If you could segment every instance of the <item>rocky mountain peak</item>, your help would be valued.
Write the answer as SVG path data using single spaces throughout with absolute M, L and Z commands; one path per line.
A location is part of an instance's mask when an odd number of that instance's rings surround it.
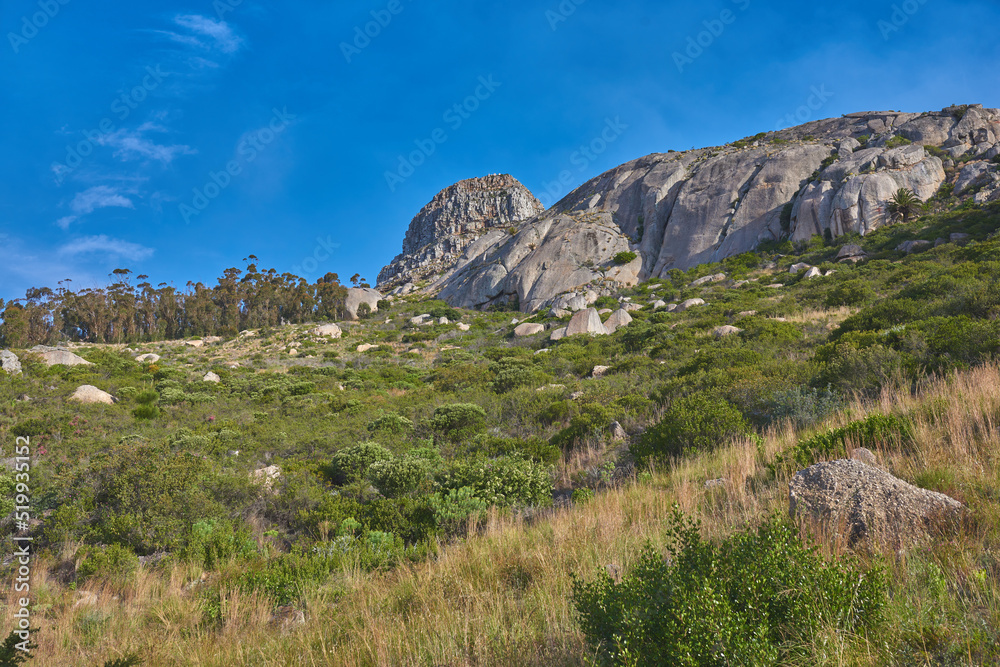
M 508 228 L 543 212 L 545 208 L 518 180 L 508 174 L 494 174 L 483 177 L 463 180 L 439 192 L 412 220 L 404 239 L 402 253 L 381 271 L 378 277 L 378 287 L 383 291 L 432 276 L 443 274 L 453 267 L 468 246 L 491 230 Z

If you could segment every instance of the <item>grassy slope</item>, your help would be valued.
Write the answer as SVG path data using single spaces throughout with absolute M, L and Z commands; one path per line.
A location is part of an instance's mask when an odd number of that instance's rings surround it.
M 968 504 L 975 520 L 954 541 L 887 560 L 894 587 L 888 628 L 871 641 L 828 633 L 817 637 L 808 664 L 989 664 L 1000 659 L 1000 548 L 997 541 L 1000 522 L 1000 436 L 1000 370 L 991 365 L 901 388 L 888 387 L 876 398 L 852 401 L 845 410 L 801 432 L 790 424 L 774 424 L 764 432 L 764 446 L 742 441 L 601 491 L 591 503 L 551 510 L 530 520 L 494 512 L 483 531 L 457 543 L 441 545 L 431 558 L 379 574 L 346 568 L 303 594 L 304 626 L 274 621 L 274 600 L 224 587 L 221 623 L 206 626 L 200 589 L 226 580 L 243 566 L 237 562 L 211 570 L 187 562 L 142 569 L 125 586 L 89 581 L 85 587 L 99 595 L 96 605 L 84 604 L 49 568 L 74 558 L 77 542 L 47 554 L 35 570 L 41 665 L 99 664 L 106 658 L 135 649 L 152 665 L 415 664 L 582 664 L 589 651 L 574 620 L 570 595 L 570 574 L 589 576 L 609 564 L 626 571 L 644 543 L 661 546 L 663 524 L 673 503 L 702 520 L 707 536 L 723 537 L 774 512 L 787 511 L 787 477 L 769 478 L 765 464 L 806 435 L 879 411 L 910 416 L 916 425 L 917 445 L 905 453 L 885 448 L 878 456 L 894 474 L 921 486 L 948 493 Z M 393 409 L 419 420 L 441 404 L 466 399 L 486 406 L 491 425 L 522 437 L 544 427 L 550 435 L 564 423 L 541 426 L 532 413 L 552 403 L 532 386 L 503 396 L 475 387 L 443 392 L 402 373 L 392 386 L 355 373 L 346 382 L 359 407 L 330 418 L 326 396 L 265 403 L 194 386 L 211 400 L 169 408 L 159 421 L 138 424 L 122 408 L 67 408 L 62 397 L 86 379 L 113 391 L 140 382 L 128 374 L 86 370 L 50 372 L 28 365 L 24 378 L 4 383 L 4 442 L 14 424 L 31 417 L 58 421 L 45 440 L 54 460 L 39 469 L 39 483 L 58 488 L 59 478 L 127 435 L 161 440 L 182 426 L 210 438 L 209 456 L 225 462 L 224 449 L 242 449 L 240 459 L 258 465 L 277 459 L 291 477 L 330 455 L 331 443 L 355 442 L 376 410 Z M 172 343 L 139 347 L 166 353 L 163 364 L 181 366 L 193 378 L 214 367 L 227 382 L 246 375 L 256 353 L 263 365 L 282 372 L 296 361 L 283 352 L 291 344 L 317 357 L 305 365 L 321 365 L 320 352 L 333 350 L 362 370 L 380 357 L 351 352 L 362 341 L 386 344 L 411 367 L 424 370 L 443 346 L 475 351 L 504 341 L 494 331 L 506 332 L 510 314 L 468 315 L 475 325 L 469 336 L 429 341 L 424 349 L 399 341 L 399 324 L 422 306 L 415 304 L 394 310 L 392 325 L 365 324 L 342 341 L 310 347 L 304 330 L 292 328 L 254 339 L 196 351 Z M 676 293 L 678 299 L 705 294 L 711 306 L 674 319 L 698 347 L 712 345 L 705 333 L 718 323 L 739 322 L 739 310 L 770 308 L 805 333 L 805 342 L 787 351 L 802 364 L 833 327 L 857 309 L 823 306 L 824 282 L 799 283 L 780 268 L 804 257 L 786 257 L 760 282 L 784 281 L 789 287 L 745 295 L 718 287 Z M 646 395 L 661 378 L 649 353 L 584 347 L 547 362 L 538 383 L 561 383 L 560 397 L 583 390 L 588 399 L 607 402 L 636 391 Z M 964 230 L 983 237 L 993 229 L 974 216 L 959 214 L 886 230 L 865 241 L 871 251 L 886 250 L 886 260 L 838 271 L 871 280 L 884 297 L 925 268 L 960 261 L 960 251 L 949 246 L 902 262 L 890 250 L 900 240 Z M 585 484 L 602 462 L 615 461 L 616 449 L 598 437 L 556 465 L 560 487 Z M 249 518 L 262 549 L 276 553 L 288 547 L 266 534 L 274 522 L 258 514 Z M 661 414 L 656 407 L 651 412 L 626 412 L 620 420 L 633 435 Z M 589 367 L 610 353 L 614 372 L 602 380 L 587 379 Z M 337 396 L 343 377 L 311 377 L 320 392 Z M 836 250 L 813 246 L 803 259 L 820 264 Z M 680 362 L 661 351 L 671 370 L 694 353 L 688 345 Z M 226 373 L 225 362 L 239 359 L 244 368 Z M 3 621 L 9 626 L 14 597 L 10 594 Z M 841 552 L 833 540 L 823 546 L 833 557 Z M 24 391 L 35 399 L 25 404 L 12 400 Z M 706 480 L 725 479 L 723 486 L 705 489 Z M 520 341 L 516 344 L 538 349 L 543 341 Z M 651 285 L 632 293 L 643 302 Z M 88 422 L 65 426 L 75 414 Z M 220 423 L 236 434 L 222 437 Z

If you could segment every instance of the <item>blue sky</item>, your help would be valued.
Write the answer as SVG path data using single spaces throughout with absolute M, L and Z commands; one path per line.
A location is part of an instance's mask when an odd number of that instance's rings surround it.
M 182 287 L 190 280 L 209 283 L 252 252 L 266 265 L 314 279 L 329 271 L 373 279 L 398 251 L 410 219 L 436 192 L 462 178 L 510 172 L 550 205 L 560 194 L 559 177 L 565 170 L 573 187 L 613 166 L 651 152 L 715 145 L 773 128 L 791 113 L 802 121 L 873 109 L 920 111 L 973 101 L 1000 107 L 1000 6 L 993 0 L 875 0 L 822 3 L 752 0 L 712 0 L 702 3 L 636 0 L 491 3 L 407 0 L 349 2 L 230 0 L 115 2 L 71 0 L 3 0 L 0 14 L 0 298 L 22 297 L 25 289 L 71 278 L 73 288 L 102 286 L 119 266 Z M 824 91 L 824 103 L 806 106 L 814 89 Z

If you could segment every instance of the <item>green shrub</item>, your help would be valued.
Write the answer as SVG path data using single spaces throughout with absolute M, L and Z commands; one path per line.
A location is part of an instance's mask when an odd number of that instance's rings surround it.
M 27 438 L 42 435 L 49 433 L 51 429 L 51 424 L 46 420 L 34 418 L 22 421 L 18 423 L 10 429 L 10 435 L 14 438 L 22 437 Z
M 581 441 L 590 436 L 598 436 L 607 431 L 614 419 L 614 414 L 608 407 L 595 403 L 582 405 L 580 414 L 573 417 L 570 421 L 570 425 L 551 437 L 549 444 L 565 452 L 570 450 Z
M 674 457 L 680 456 L 689 451 L 710 451 L 737 437 L 752 433 L 749 425 L 739 410 L 729 402 L 713 393 L 697 392 L 675 400 L 659 423 L 647 430 L 633 449 L 633 454 L 639 459 Z
M 370 304 L 363 302 L 358 305 L 356 315 L 359 320 L 363 320 L 370 319 L 374 311 L 370 305 Z
M 891 149 L 909 145 L 912 143 L 908 138 L 898 135 L 891 138 L 886 144 L 886 149 Z
M 800 469 L 811 466 L 819 460 L 837 457 L 847 457 L 851 448 L 862 447 L 874 450 L 890 448 L 907 448 L 913 444 L 913 425 L 907 418 L 875 413 L 863 419 L 855 421 L 845 426 L 818 434 L 799 442 L 791 449 L 778 456 L 772 468 L 784 467 L 788 468 L 795 467 Z
M 531 366 L 531 362 L 526 359 L 521 359 L 510 357 L 505 357 L 496 362 L 490 364 L 490 370 L 494 375 L 492 386 L 493 390 L 499 394 L 507 393 L 519 387 L 531 384 L 536 381 L 537 374 Z
M 399 458 L 376 461 L 369 466 L 367 472 L 367 477 L 374 487 L 384 496 L 392 498 L 414 492 L 428 477 L 431 467 L 431 462 L 422 458 L 407 456 Z
M 698 525 L 675 510 L 668 527 L 669 559 L 648 546 L 630 573 L 617 584 L 605 570 L 592 582 L 573 577 L 573 599 L 584 635 L 597 655 L 598 664 L 642 667 L 665 665 L 697 666 L 802 664 L 811 657 L 806 651 L 820 631 L 863 634 L 881 626 L 887 601 L 887 580 L 881 568 L 861 569 L 852 561 L 828 561 L 800 540 L 796 527 L 773 518 L 754 531 L 741 532 L 716 545 L 701 540 Z
M 84 583 L 91 579 L 97 579 L 121 585 L 126 583 L 138 568 L 139 562 L 135 554 L 127 547 L 117 544 L 112 544 L 106 547 L 84 547 L 75 555 L 78 560 L 82 559 L 76 570 L 78 583 Z
M 374 442 L 366 442 L 351 446 L 338 451 L 334 456 L 330 468 L 331 476 L 335 484 L 341 485 L 362 479 L 369 467 L 376 462 L 390 460 L 394 457 L 391 452 L 384 447 Z
M 486 413 L 483 408 L 475 404 L 464 403 L 440 406 L 435 411 L 431 421 L 431 425 L 435 432 L 452 442 L 458 442 L 472 437 L 486 428 Z
M 630 263 L 636 259 L 638 255 L 635 252 L 629 251 L 618 252 L 613 258 L 613 261 L 618 265 L 625 265 Z
M 593 500 L 595 495 L 593 490 L 589 488 L 578 488 L 573 491 L 572 496 L 572 502 L 575 504 L 585 504 Z
M 394 412 L 385 412 L 367 425 L 367 430 L 374 433 L 385 432 L 397 435 L 410 432 L 415 427 L 412 421 Z
M 454 534 L 460 532 L 462 527 L 472 516 L 479 520 L 484 518 L 489 507 L 489 503 L 477 495 L 477 491 L 470 487 L 458 487 L 434 494 L 429 498 L 437 525 L 448 534 Z
M 216 570 L 220 565 L 235 560 L 243 560 L 251 558 L 258 552 L 256 543 L 248 527 L 235 525 L 230 522 L 218 520 L 197 521 L 192 527 L 187 542 L 180 553 L 182 559 L 199 565 L 210 571 Z
M 156 419 L 160 414 L 160 410 L 156 405 L 150 404 L 140 404 L 131 412 L 136 419 L 147 420 Z
M 442 492 L 468 487 L 474 490 L 476 496 L 488 504 L 503 507 L 518 505 L 550 505 L 553 485 L 548 467 L 520 457 L 502 457 L 495 459 L 468 459 L 451 461 L 435 475 L 435 482 Z
M 830 307 L 849 306 L 859 306 L 871 300 L 877 295 L 868 283 L 859 279 L 852 279 L 840 283 L 830 291 L 826 299 L 826 305 Z

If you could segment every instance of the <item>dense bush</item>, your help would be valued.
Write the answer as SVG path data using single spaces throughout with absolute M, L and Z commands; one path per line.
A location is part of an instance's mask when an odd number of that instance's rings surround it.
M 384 412 L 367 425 L 367 429 L 372 433 L 385 432 L 397 435 L 407 433 L 413 430 L 414 426 L 412 421 L 394 412 Z
M 772 468 L 780 467 L 801 469 L 812 465 L 820 460 L 838 457 L 847 458 L 852 448 L 861 447 L 873 450 L 906 448 L 913 444 L 913 427 L 911 422 L 903 417 L 875 413 L 865 418 L 852 422 L 843 427 L 832 429 L 803 440 L 798 443 L 791 449 L 778 456 Z
M 635 260 L 639 256 L 635 253 L 630 251 L 622 251 L 613 256 L 613 261 L 618 265 L 625 265 L 630 263 Z
M 708 392 L 698 392 L 675 400 L 659 423 L 650 428 L 633 448 L 633 454 L 640 459 L 680 456 L 689 451 L 706 451 L 714 449 L 734 438 L 751 433 L 750 427 L 740 411 L 723 398 Z
M 367 471 L 367 476 L 375 488 L 383 495 L 387 497 L 394 497 L 407 494 L 417 490 L 421 483 L 427 480 L 431 467 L 431 462 L 426 459 L 412 456 L 407 456 L 393 459 L 380 460 L 371 464 Z
M 344 484 L 361 479 L 365 474 L 369 466 L 379 461 L 391 460 L 394 456 L 385 447 L 373 442 L 364 442 L 359 444 L 342 449 L 334 455 L 330 468 L 331 476 L 335 484 Z
M 446 492 L 467 487 L 473 489 L 475 496 L 490 505 L 505 507 L 516 505 L 546 505 L 551 503 L 553 485 L 548 467 L 520 457 L 502 457 L 494 459 L 468 459 L 451 461 L 438 472 L 435 480 L 439 489 Z
M 470 438 L 485 429 L 486 423 L 486 412 L 480 405 L 466 403 L 446 405 L 437 408 L 431 420 L 433 430 L 449 441 L 458 442 Z
M 139 565 L 138 557 L 129 549 L 117 544 L 113 544 L 106 547 L 84 547 L 77 552 L 76 558 L 79 562 L 76 572 L 77 582 L 81 584 L 93 578 L 117 585 L 126 584 Z
M 787 663 L 822 630 L 863 633 L 879 628 L 887 602 L 887 581 L 881 569 L 862 570 L 851 562 L 827 561 L 800 540 L 797 530 L 787 523 L 772 519 L 753 531 L 741 532 L 717 545 L 701 540 L 698 525 L 675 510 L 668 529 L 669 558 L 647 547 L 632 570 L 617 584 L 605 570 L 592 582 L 574 578 L 573 599 L 584 634 L 602 665 L 654 666 L 673 665 L 693 667 L 731 665 L 764 666 Z

